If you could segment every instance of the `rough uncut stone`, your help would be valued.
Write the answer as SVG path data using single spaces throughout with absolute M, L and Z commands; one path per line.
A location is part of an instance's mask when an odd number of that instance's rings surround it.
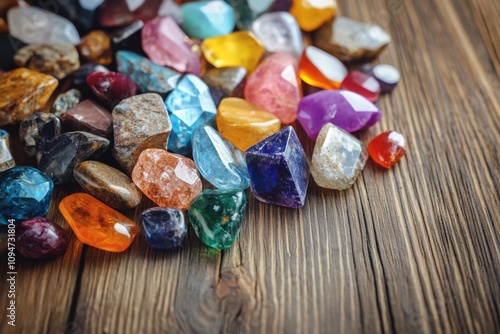
M 67 249 L 68 237 L 66 231 L 52 221 L 42 217 L 36 217 L 22 222 L 16 226 L 16 249 L 23 257 L 34 259 L 39 259 L 57 256 L 65 253 Z
M 343 81 L 341 85 L 341 89 L 352 91 L 359 94 L 367 99 L 372 102 L 376 102 L 378 100 L 381 90 L 379 82 L 374 78 L 360 71 L 350 71 L 346 77 Z
M 236 13 L 236 17 L 237 23 L 238 28 L 242 30 L 249 30 L 253 21 L 263 13 L 267 11 L 271 7 L 275 0 L 226 0 L 234 9 Z
M 232 32 L 235 26 L 235 17 L 233 8 L 223 1 L 219 0 L 214 0 L 210 1 L 204 1 L 192 2 L 183 4 L 180 8 L 183 19 L 182 29 L 192 38 L 202 39 L 229 34 Z
M 188 158 L 159 149 L 147 149 L 142 152 L 132 173 L 132 179 L 138 188 L 149 198 L 158 205 L 175 208 L 181 210 L 186 210 L 194 197 L 202 191 L 202 183 L 194 162 Z
M 55 184 L 60 184 L 74 182 L 73 171 L 74 167 L 84 160 L 91 159 L 97 159 L 104 153 L 109 145 L 109 140 L 83 131 L 72 132 L 64 133 L 47 142 L 44 148 L 38 167 L 39 169 L 53 180 Z
M 0 224 L 8 225 L 8 219 L 16 219 L 16 225 L 22 220 L 45 215 L 48 211 L 53 189 L 53 184 L 52 180 L 37 169 L 31 167 L 19 166 L 0 172 Z
M 60 117 L 64 115 L 68 110 L 76 106 L 81 101 L 82 93 L 77 89 L 71 89 L 66 92 L 61 94 L 56 98 L 52 107 L 51 111 L 55 116 Z
M 126 210 L 134 208 L 140 204 L 142 198 L 142 194 L 129 177 L 120 171 L 105 164 L 97 161 L 84 161 L 75 167 L 73 173 L 77 182 L 85 191 L 111 207 L 118 210 Z
M 299 208 L 304 205 L 307 191 L 309 175 L 309 166 L 305 152 L 293 128 L 288 126 L 246 150 L 246 159 L 251 182 L 252 190 L 256 198 L 263 202 L 293 208 Z
M 86 131 L 102 137 L 107 137 L 111 134 L 113 122 L 111 113 L 107 110 L 95 102 L 87 99 L 81 102 L 69 110 L 62 116 L 62 120 L 66 128 L 72 131 Z
M 332 189 L 341 190 L 351 187 L 363 169 L 367 158 L 367 152 L 362 143 L 357 139 L 348 133 L 330 123 L 326 123 L 322 128 L 319 134 L 314 148 L 311 166 L 311 173 L 316 183 L 321 187 Z
M 35 113 L 26 118 L 20 123 L 19 132 L 19 137 L 24 149 L 29 156 L 36 156 L 37 161 L 39 161 L 45 145 L 48 141 L 61 134 L 61 124 L 59 118 L 52 114 L 48 113 Z
M 170 133 L 172 129 L 172 125 L 166 109 L 162 99 L 158 94 L 148 93 L 147 94 L 137 95 L 124 100 L 114 108 L 112 114 L 113 118 L 114 140 L 113 156 L 128 173 L 131 172 L 139 156 L 144 149 L 151 148 L 166 149 Z
M 114 210 L 90 195 L 83 193 L 75 193 L 64 198 L 59 205 L 59 210 L 79 240 L 83 243 L 96 248 L 111 252 L 123 252 L 131 245 L 138 231 L 136 223 L 120 213 Z
M 336 0 L 293 0 L 290 12 L 296 19 L 301 29 L 308 32 L 316 29 L 325 22 L 333 18 L 337 12 L 337 4 Z
M 73 81 L 73 85 L 80 89 L 87 88 L 87 84 L 86 80 L 89 75 L 95 72 L 105 72 L 109 71 L 107 68 L 101 65 L 93 63 L 89 63 L 82 66 L 76 71 L 73 73 L 72 77 Z
M 97 97 L 108 106 L 113 107 L 124 99 L 135 95 L 137 91 L 137 87 L 133 80 L 127 76 L 120 73 L 108 71 L 110 72 L 94 72 L 87 77 L 87 83 Z
M 300 60 L 299 69 L 300 78 L 309 85 L 325 89 L 336 89 L 340 88 L 341 83 L 346 77 L 348 72 L 345 66 L 340 60 L 329 54 L 313 46 L 307 46 L 305 49 Z
M 0 172 L 4 171 L 13 167 L 16 165 L 11 153 L 10 146 L 10 137 L 8 132 L 2 129 L 0 129 Z
M 176 209 L 164 207 L 153 207 L 142 212 L 140 217 L 146 242 L 150 246 L 157 249 L 166 250 L 175 250 L 182 247 L 187 235 L 187 227 L 184 215 L 182 211 Z
M 247 200 L 244 191 L 235 189 L 221 190 L 223 189 L 213 190 L 207 189 L 193 199 L 189 208 L 188 213 L 190 223 L 197 235 L 203 243 L 210 247 L 223 250 L 230 248 L 238 236 L 245 214 Z
M 107 65 L 111 64 L 112 60 L 112 54 L 110 37 L 103 31 L 99 30 L 94 30 L 82 38 L 81 42 L 78 47 L 79 52 L 83 59 L 87 61 L 103 65 Z
M 12 71 L 0 74 L 0 102 L 0 126 L 22 121 L 26 117 L 30 115 L 34 112 L 43 108 L 58 84 L 57 79 L 49 75 L 44 74 L 24 68 L 20 68 Z
M 385 168 L 390 168 L 396 163 L 405 155 L 406 151 L 406 143 L 405 139 L 401 133 L 394 131 L 389 131 L 382 133 L 371 140 L 368 146 L 368 151 L 373 160 L 378 164 Z
M 249 187 L 250 183 L 244 153 L 224 138 L 214 129 L 207 125 L 196 128 L 193 134 L 192 142 L 193 150 L 193 158 L 200 173 L 205 179 L 217 188 L 222 189 L 245 189 Z

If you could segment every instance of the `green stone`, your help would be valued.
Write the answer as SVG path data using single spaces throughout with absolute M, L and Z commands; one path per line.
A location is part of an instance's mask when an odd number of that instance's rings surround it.
M 195 232 L 202 242 L 210 247 L 218 249 L 229 249 L 238 236 L 244 216 L 247 200 L 244 191 L 240 190 L 209 190 L 205 190 L 193 199 L 188 210 L 189 221 Z

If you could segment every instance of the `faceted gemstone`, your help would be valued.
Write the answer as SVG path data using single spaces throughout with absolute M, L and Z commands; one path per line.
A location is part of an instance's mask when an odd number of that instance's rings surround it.
M 95 197 L 114 209 L 121 210 L 126 210 L 134 208 L 140 204 L 142 198 L 142 194 L 129 177 L 120 171 L 105 164 L 97 161 L 84 161 L 75 167 L 73 173 L 77 182 L 86 192 Z
M 264 48 L 254 35 L 247 31 L 238 31 L 227 35 L 205 39 L 202 44 L 202 51 L 207 61 L 217 68 L 225 67 L 240 66 L 244 67 L 251 73 L 257 66 L 264 52 Z
M 226 0 L 234 9 L 236 13 L 237 26 L 241 30 L 249 30 L 254 20 L 263 13 L 270 9 L 275 0 Z
M 241 67 L 227 67 L 223 68 L 214 68 L 207 71 L 201 79 L 209 86 L 213 98 L 217 105 L 218 105 L 223 98 L 228 97 L 243 97 L 243 90 L 246 82 L 247 72 L 245 68 Z M 218 97 L 220 101 L 215 101 L 215 96 Z
M 189 221 L 195 232 L 202 242 L 208 246 L 213 248 L 222 250 L 229 249 L 237 238 L 244 218 L 247 201 L 246 196 L 243 190 L 235 189 L 224 189 L 213 190 L 207 189 L 193 199 L 189 208 L 188 213 Z
M 37 169 L 31 167 L 19 166 L 0 172 L 0 224 L 8 225 L 8 219 L 16 219 L 18 224 L 22 220 L 45 215 L 48 211 L 53 189 L 53 184 L 52 180 Z
M 140 21 L 135 21 L 126 26 L 115 31 L 110 34 L 112 45 L 112 49 L 116 52 L 120 50 L 126 50 L 137 51 L 141 52 L 142 48 L 141 33 L 145 22 L 138 20 Z
M 168 150 L 176 153 L 187 155 L 191 150 L 191 140 L 192 132 L 199 126 L 213 123 L 216 113 L 216 107 L 210 93 L 208 86 L 199 78 L 193 75 L 188 74 L 181 79 L 173 92 L 169 95 L 165 101 L 166 107 L 169 113 L 172 124 L 172 130 L 171 137 L 168 143 Z
M 76 193 L 66 197 L 60 202 L 59 207 L 60 212 L 68 223 L 79 240 L 83 243 L 96 248 L 112 252 L 123 252 L 131 245 L 137 233 L 137 226 L 135 222 L 96 199 L 90 195 L 83 193 Z
M 314 35 L 314 44 L 319 48 L 346 62 L 373 59 L 385 48 L 392 38 L 379 26 L 357 21 L 341 16 L 334 20 L 323 25 Z
M 359 94 L 367 99 L 372 102 L 376 102 L 378 100 L 381 90 L 380 85 L 377 80 L 370 76 L 362 72 L 358 71 L 350 71 L 344 80 L 341 85 L 341 89 L 352 91 Z
M 299 208 L 304 205 L 307 191 L 309 175 L 309 166 L 305 152 L 293 128 L 288 126 L 246 150 L 246 158 L 251 182 L 252 190 L 256 198 L 263 202 L 293 208 Z
M 0 126 L 12 123 L 19 122 L 39 109 L 43 108 L 58 84 L 57 79 L 49 75 L 44 74 L 25 68 L 20 68 L 12 71 L 0 74 L 0 102 Z
M 240 150 L 245 151 L 250 147 L 280 130 L 281 126 L 281 122 L 276 116 L 253 104 L 243 99 L 237 98 L 224 98 L 221 102 L 218 108 L 216 119 L 218 129 L 220 133 Z
M 170 153 L 161 149 L 147 149 L 142 152 L 132 173 L 132 180 L 146 196 L 158 205 L 184 210 L 188 208 L 189 204 L 194 197 L 202 191 L 202 183 L 194 162 L 189 159 L 179 155 Z
M 70 109 L 76 106 L 81 101 L 82 93 L 77 89 L 71 89 L 66 92 L 61 94 L 56 98 L 52 107 L 51 111 L 55 116 L 60 117 L 66 113 Z
M 16 165 L 11 153 L 10 146 L 10 137 L 8 132 L 2 129 L 0 129 L 0 172 L 4 171 L 13 167 Z
M 375 105 L 357 93 L 343 90 L 325 90 L 307 96 L 302 99 L 299 104 L 297 117 L 300 123 L 310 138 L 315 141 L 321 128 L 327 123 L 331 123 L 350 133 L 370 127 L 378 121 L 381 117 L 381 112 Z
M 301 95 L 300 81 L 297 74 L 298 70 L 298 66 L 296 58 L 289 54 L 283 53 L 275 53 L 266 58 L 249 78 L 245 86 L 244 94 L 246 99 L 251 102 L 274 114 L 280 119 L 283 124 L 291 124 L 296 118 L 297 108 Z
M 293 0 L 290 12 L 296 19 L 301 29 L 305 31 L 311 31 L 316 29 L 324 23 L 334 17 L 337 11 L 337 5 L 336 0 Z
M 192 142 L 193 148 L 193 158 L 200 173 L 207 181 L 217 188 L 222 189 L 245 189 L 249 187 L 250 183 L 244 153 L 224 138 L 214 129 L 207 125 L 196 128 L 193 134 Z
M 192 46 L 188 41 L 188 38 L 175 22 L 170 16 L 158 17 L 146 23 L 142 30 L 142 43 L 143 49 L 150 59 L 157 64 L 171 67 L 180 72 L 187 72 L 199 75 L 201 72 L 201 64 L 199 55 L 193 51 Z
M 95 102 L 87 99 L 79 103 L 74 107 L 69 110 L 62 116 L 62 120 L 66 129 L 73 131 L 84 131 L 92 133 L 105 138 L 111 134 L 113 121 L 112 120 L 112 116 L 110 112 Z
M 97 159 L 104 153 L 109 145 L 109 140 L 83 131 L 72 132 L 64 133 L 47 142 L 42 153 L 38 168 L 53 180 L 55 184 L 60 184 L 74 182 L 73 171 L 74 167 L 84 160 L 91 159 Z
M 308 46 L 304 51 L 300 60 L 299 70 L 300 78 L 309 85 L 325 89 L 337 89 L 340 87 L 341 83 L 347 75 L 347 70 L 343 63 L 338 59 L 331 55 L 313 46 Z
M 330 123 L 326 123 L 322 128 L 319 134 L 314 148 L 311 166 L 311 173 L 315 181 L 320 187 L 339 190 L 347 189 L 352 186 L 363 169 L 367 158 L 367 154 L 366 150 L 361 142 L 353 136 Z
M 262 43 L 265 49 L 269 52 L 281 52 L 293 54 L 298 58 L 302 55 L 303 47 L 302 34 L 295 18 L 290 14 L 286 12 L 275 12 L 271 13 L 266 13 L 253 22 L 252 27 L 252 31 L 255 35 Z
M 145 239 L 148 245 L 154 248 L 164 250 L 175 250 L 181 248 L 187 235 L 187 227 L 184 215 L 182 211 L 176 209 L 164 207 L 153 207 L 142 212 L 140 218 L 143 228 Z
M 138 88 L 142 93 L 146 93 L 150 92 L 159 94 L 165 96 L 175 88 L 180 77 L 179 73 L 171 69 L 160 66 L 150 61 L 150 60 L 135 53 L 127 51 L 118 51 L 116 55 L 117 65 L 117 71 L 128 76 L 137 84 Z
M 148 21 L 158 16 L 167 15 L 171 16 L 176 22 L 180 22 L 180 15 L 178 6 L 170 0 L 140 0 L 136 1 L 126 0 L 107 0 L 100 8 L 99 24 L 105 27 L 123 26 L 137 20 Z
M 378 164 L 386 168 L 390 168 L 404 156 L 406 152 L 406 143 L 404 138 L 402 134 L 398 132 L 394 131 L 389 131 L 381 134 L 377 136 L 371 140 L 368 146 L 368 151 L 373 160 Z
M 133 80 L 127 76 L 120 73 L 108 71 L 110 72 L 94 72 L 87 77 L 87 82 L 89 86 L 94 93 L 102 102 L 111 107 L 113 107 L 124 99 L 135 95 L 137 91 L 137 87 Z
M 219 0 L 214 0 L 212 1 L 200 1 L 183 4 L 180 9 L 183 19 L 183 23 L 182 28 L 190 37 L 198 39 L 204 39 L 228 34 L 232 32 L 235 26 L 235 15 L 232 7 L 223 1 Z
M 379 83 L 381 87 L 382 92 L 389 92 L 393 90 L 397 85 L 400 79 L 400 74 L 398 70 L 394 67 L 390 65 L 384 64 L 379 64 L 373 68 L 369 74 L 373 76 Z
M 109 71 L 107 68 L 101 65 L 93 63 L 88 63 L 86 64 L 81 66 L 78 70 L 73 73 L 72 77 L 73 81 L 73 85 L 80 89 L 87 88 L 87 84 L 86 80 L 89 75 L 95 72 L 105 72 Z
M 66 231 L 52 221 L 42 217 L 36 217 L 22 222 L 16 226 L 16 249 L 23 257 L 34 259 L 39 259 L 57 256 L 65 253 L 67 249 L 68 237 Z
M 112 60 L 112 54 L 110 38 L 104 31 L 98 30 L 94 30 L 82 38 L 80 45 L 78 47 L 79 52 L 83 59 L 89 62 L 97 63 L 103 65 L 107 65 L 111 64 Z
M 172 129 L 172 125 L 166 109 L 162 99 L 158 94 L 148 93 L 147 94 L 137 95 L 124 100 L 114 108 L 112 113 L 114 133 L 114 140 L 113 155 L 123 168 L 130 174 L 139 156 L 144 149 L 153 148 L 166 149 L 170 133 Z
M 59 119 L 54 114 L 46 113 L 39 113 L 37 112 L 26 118 L 20 123 L 19 132 L 19 137 L 26 153 L 30 156 L 36 156 L 38 162 L 39 161 L 45 145 L 48 141 L 61 134 L 61 124 Z

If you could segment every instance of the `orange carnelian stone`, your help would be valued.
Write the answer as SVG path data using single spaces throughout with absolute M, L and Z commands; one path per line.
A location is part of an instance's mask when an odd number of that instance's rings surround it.
M 389 131 L 381 134 L 372 139 L 368 146 L 368 151 L 371 157 L 375 162 L 383 167 L 387 168 L 391 167 L 403 157 L 406 152 L 406 144 L 403 135 L 395 131 Z
M 335 57 L 313 46 L 309 46 L 305 48 L 299 63 L 299 76 L 303 81 L 312 86 L 324 89 L 339 89 L 348 72 L 343 63 Z
M 62 214 L 80 241 L 85 244 L 107 251 L 114 252 L 121 252 L 126 250 L 130 245 L 134 239 L 137 233 L 137 226 L 135 222 L 96 199 L 90 195 L 83 193 L 75 193 L 64 198 L 59 205 L 59 209 Z

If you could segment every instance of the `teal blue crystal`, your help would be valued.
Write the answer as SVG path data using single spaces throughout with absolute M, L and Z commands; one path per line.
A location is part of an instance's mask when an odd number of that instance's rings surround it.
M 238 27 L 243 30 L 249 30 L 254 20 L 264 13 L 270 9 L 273 4 L 274 4 L 275 0 L 224 0 L 228 3 L 234 8 L 236 17 L 236 23 Z
M 216 1 L 202 1 L 186 3 L 181 6 L 181 12 L 183 19 L 183 23 L 182 27 L 188 36 L 199 39 L 204 39 L 228 34 L 232 32 L 235 26 L 235 16 L 233 8 L 223 1 L 214 0 Z

